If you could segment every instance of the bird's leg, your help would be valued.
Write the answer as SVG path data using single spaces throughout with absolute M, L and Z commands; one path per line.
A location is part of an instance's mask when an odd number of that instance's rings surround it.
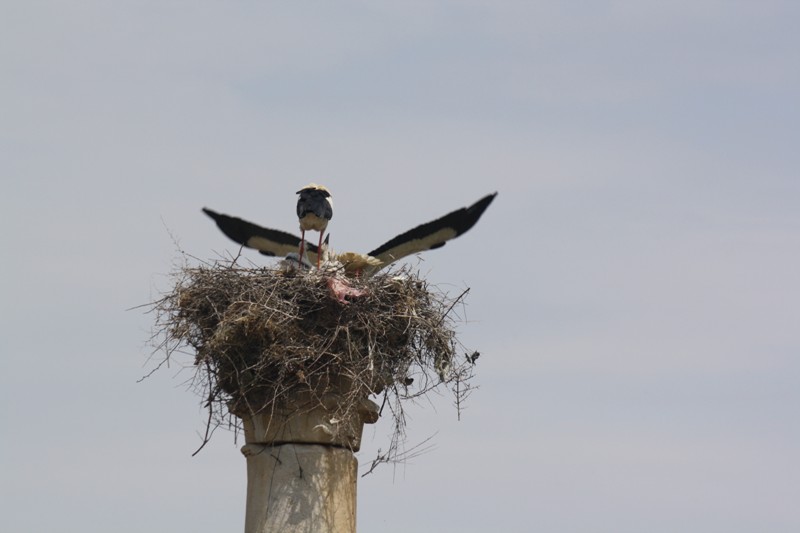
M 318 247 L 318 251 L 317 256 L 318 254 L 317 263 L 317 269 L 321 268 L 320 267 L 320 262 L 322 254 L 322 238 L 324 233 L 323 229 L 320 233 Z
M 305 234 L 305 229 L 304 231 L 301 227 L 301 240 L 299 252 L 300 260 L 300 264 L 302 268 L 302 266 L 304 254 Z

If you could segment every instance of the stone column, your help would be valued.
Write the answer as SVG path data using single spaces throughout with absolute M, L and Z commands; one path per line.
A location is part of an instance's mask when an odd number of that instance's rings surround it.
M 378 406 L 364 397 L 350 412 L 342 414 L 336 410 L 342 403 L 342 395 L 326 394 L 322 398 L 300 395 L 292 403 L 250 416 L 242 416 L 246 445 L 241 449 L 247 460 L 248 482 L 245 533 L 356 533 L 356 501 L 357 463 L 354 452 L 359 450 L 364 423 L 374 423 L 378 418 Z

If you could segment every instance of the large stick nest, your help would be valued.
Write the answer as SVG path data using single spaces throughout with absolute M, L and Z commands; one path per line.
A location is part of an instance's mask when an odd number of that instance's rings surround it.
M 454 299 L 430 289 L 426 281 L 406 269 L 360 279 L 269 268 L 243 268 L 228 261 L 178 269 L 174 289 L 153 305 L 157 315 L 157 336 L 166 353 L 166 362 L 176 350 L 193 352 L 196 372 L 193 382 L 208 404 L 209 421 L 231 420 L 229 415 L 248 416 L 271 408 L 303 390 L 321 398 L 326 392 L 342 393 L 340 386 L 344 379 L 348 390 L 346 410 L 370 395 L 383 395 L 384 406 L 388 405 L 394 417 L 395 429 L 390 450 L 395 450 L 405 425 L 401 401 L 410 399 L 443 385 L 453 391 L 458 409 L 469 390 L 473 359 L 458 349 L 452 313 L 466 291 Z M 331 280 L 345 281 L 355 294 L 344 303 L 331 292 Z

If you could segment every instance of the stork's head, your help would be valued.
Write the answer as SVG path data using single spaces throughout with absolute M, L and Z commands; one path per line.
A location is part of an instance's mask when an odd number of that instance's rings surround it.
M 309 230 L 324 231 L 328 221 L 332 218 L 333 212 L 332 200 L 330 192 L 323 186 L 312 183 L 296 192 L 299 196 L 297 204 L 297 214 L 301 222 L 301 230 L 305 231 Z
M 323 197 L 330 197 L 331 195 L 329 191 L 325 186 L 313 183 L 310 183 L 299 190 L 296 194 L 300 194 L 309 193 L 319 195 Z

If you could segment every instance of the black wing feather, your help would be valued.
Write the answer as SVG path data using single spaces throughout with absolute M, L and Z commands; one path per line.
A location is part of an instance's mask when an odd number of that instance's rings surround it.
M 463 234 L 474 226 L 498 193 L 494 193 L 484 197 L 471 206 L 459 209 L 435 220 L 418 226 L 394 238 L 375 249 L 368 254 L 382 261 L 381 269 L 408 255 L 442 247 L 449 241 Z M 203 212 L 213 219 L 221 231 L 228 237 L 239 244 L 256 249 L 262 254 L 270 256 L 283 256 L 298 250 L 301 239 L 289 233 L 259 226 L 239 218 L 217 213 L 207 208 L 203 208 Z M 310 256 L 318 254 L 318 247 L 310 243 L 305 244 Z
M 268 256 L 284 256 L 291 252 L 298 251 L 301 239 L 294 235 L 278 230 L 262 227 L 237 217 L 233 217 L 219 213 L 207 208 L 203 208 L 203 212 L 213 219 L 221 231 L 228 237 L 239 244 L 256 249 L 261 253 Z M 306 249 L 311 253 L 317 254 L 317 247 L 307 242 Z
M 394 238 L 372 251 L 368 254 L 384 261 L 384 266 L 405 256 L 423 251 L 443 247 L 446 242 L 463 234 L 473 227 L 496 196 L 496 192 L 484 197 L 471 206 L 459 209 L 435 220 L 416 227 Z

